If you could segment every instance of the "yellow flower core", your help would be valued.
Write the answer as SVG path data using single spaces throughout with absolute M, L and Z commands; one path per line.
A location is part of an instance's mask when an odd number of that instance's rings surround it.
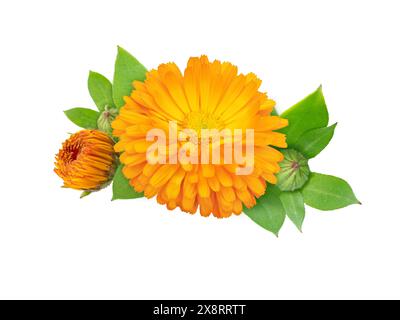
M 108 182 L 114 173 L 115 167 L 115 154 L 113 148 L 114 143 L 107 134 L 97 130 L 82 130 L 72 135 L 63 143 L 62 147 L 56 157 L 55 167 L 54 171 L 64 182 L 64 187 L 80 190 L 91 191 L 98 190 Z
M 143 192 L 147 199 L 156 196 L 159 203 L 164 204 L 171 210 L 179 206 L 185 212 L 195 213 L 199 207 L 201 215 L 208 216 L 212 213 L 215 217 L 229 217 L 232 213 L 241 214 L 243 205 L 249 208 L 255 205 L 256 199 L 265 193 L 267 182 L 276 184 L 275 174 L 280 170 L 278 163 L 283 159 L 283 155 L 271 146 L 286 148 L 285 134 L 272 131 L 287 126 L 287 120 L 271 115 L 275 102 L 268 98 L 266 94 L 258 91 L 261 82 L 252 72 L 246 75 L 238 74 L 237 67 L 227 62 L 214 61 L 210 63 L 206 55 L 199 58 L 190 58 L 183 75 L 175 63 L 161 64 L 158 69 L 149 71 L 144 82 L 135 81 L 133 85 L 134 89 L 129 97 L 124 97 L 125 105 L 121 108 L 120 113 L 112 124 L 113 134 L 121 140 L 115 145 L 115 152 L 121 152 L 120 160 L 124 164 L 123 173 L 137 192 Z M 168 139 L 170 121 L 175 121 L 178 133 L 185 129 L 191 129 L 200 135 L 203 129 L 254 130 L 254 169 L 249 175 L 238 175 L 236 169 L 242 165 L 238 163 L 201 164 L 183 163 L 151 163 L 146 156 L 146 151 L 153 142 L 146 140 L 146 135 L 150 129 L 157 128 L 164 130 Z M 225 141 L 220 146 L 222 154 Z M 184 142 L 177 141 L 180 147 Z

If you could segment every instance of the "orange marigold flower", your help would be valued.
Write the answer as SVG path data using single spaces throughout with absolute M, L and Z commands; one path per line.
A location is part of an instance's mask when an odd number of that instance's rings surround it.
M 183 75 L 175 63 L 161 64 L 158 69 L 148 72 L 144 82 L 135 81 L 133 85 L 134 89 L 129 97 L 124 97 L 125 105 L 121 108 L 120 113 L 112 124 L 113 134 L 121 140 L 115 145 L 115 152 L 121 152 L 120 161 L 124 164 L 123 173 L 137 192 L 143 192 L 148 199 L 156 195 L 159 204 L 164 204 L 171 210 L 179 206 L 185 212 L 195 213 L 199 207 L 202 216 L 229 217 L 232 213 L 241 214 L 243 205 L 249 208 L 255 205 L 256 199 L 265 193 L 267 182 L 276 184 L 275 174 L 280 170 L 278 163 L 283 159 L 283 155 L 271 146 L 286 148 L 286 135 L 273 131 L 287 126 L 287 120 L 271 115 L 275 102 L 258 90 L 261 82 L 252 72 L 246 75 L 238 74 L 237 67 L 227 62 L 214 61 L 210 63 L 206 55 L 199 58 L 190 58 Z M 169 140 L 170 121 L 175 121 L 178 133 L 190 128 L 201 135 L 201 129 L 215 129 L 220 130 L 229 129 L 254 129 L 254 169 L 247 175 L 238 175 L 236 170 L 242 163 L 197 164 L 187 163 L 151 163 L 146 155 L 149 146 L 153 143 L 146 140 L 147 132 L 153 128 L 164 129 Z M 172 155 L 170 149 L 165 149 L 166 154 Z M 177 145 L 182 146 L 184 142 L 178 141 Z M 223 152 L 224 142 L 219 146 Z
M 54 171 L 64 182 L 64 187 L 87 191 L 93 191 L 98 190 L 108 184 L 115 171 L 116 159 L 115 153 L 113 149 L 114 143 L 110 137 L 106 133 L 96 130 L 82 130 L 70 136 L 62 145 L 62 147 L 56 157 L 55 167 Z

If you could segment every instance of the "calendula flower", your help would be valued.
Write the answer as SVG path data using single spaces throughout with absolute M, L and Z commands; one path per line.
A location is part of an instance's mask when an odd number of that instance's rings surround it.
M 116 119 L 112 124 L 113 134 L 121 140 L 115 145 L 115 152 L 121 152 L 120 161 L 124 164 L 123 173 L 137 192 L 143 192 L 147 199 L 156 196 L 159 203 L 164 204 L 171 210 L 179 206 L 185 212 L 195 213 L 199 207 L 202 216 L 229 217 L 232 213 L 241 214 L 243 205 L 249 208 L 256 204 L 256 199 L 266 192 L 267 182 L 274 184 L 278 181 L 275 175 L 280 169 L 278 163 L 283 159 L 283 155 L 271 146 L 286 148 L 285 134 L 272 131 L 285 127 L 287 120 L 271 115 L 275 102 L 259 91 L 261 81 L 252 72 L 246 75 L 238 74 L 237 67 L 229 63 L 216 60 L 211 63 L 205 55 L 198 58 L 190 58 L 183 75 L 174 63 L 162 64 L 158 68 L 147 73 L 145 82 L 133 82 L 134 89 L 129 97 L 124 97 L 125 103 Z M 148 149 L 154 142 L 146 138 L 149 131 L 158 127 L 166 132 L 167 145 L 177 144 L 176 148 L 167 148 L 160 152 L 170 157 L 179 152 L 186 141 L 171 141 L 171 121 L 175 122 L 178 135 L 188 129 L 202 136 L 205 129 L 240 131 L 253 130 L 253 169 L 246 174 L 238 174 L 238 168 L 243 168 L 244 164 L 234 159 L 230 162 L 210 163 L 199 160 L 209 159 L 208 155 L 204 156 L 204 149 L 198 150 L 196 156 L 199 162 L 155 163 L 148 158 Z M 223 155 L 225 145 L 231 140 L 225 139 L 217 145 Z M 192 140 L 188 148 L 190 154 L 197 146 Z M 247 140 L 243 139 L 242 149 L 246 149 Z
M 106 133 L 96 130 L 83 130 L 71 135 L 62 145 L 62 147 L 56 157 L 55 167 L 54 171 L 64 182 L 64 187 L 86 191 L 96 191 L 108 184 L 115 171 L 116 159 L 115 153 L 113 149 L 114 143 L 110 137 Z

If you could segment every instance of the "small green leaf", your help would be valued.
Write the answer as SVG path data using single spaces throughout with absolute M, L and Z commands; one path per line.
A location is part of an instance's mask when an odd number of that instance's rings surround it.
M 327 127 L 319 128 L 311 130 L 302 135 L 296 143 L 295 142 L 294 148 L 302 153 L 306 158 L 311 159 L 317 155 L 328 145 L 332 138 L 337 124 L 335 123 L 334 125 Z
M 89 92 L 99 111 L 104 111 L 105 106 L 113 107 L 114 103 L 112 93 L 112 84 L 107 78 L 100 74 L 92 71 L 90 71 L 88 79 L 88 88 Z
M 288 119 L 290 125 L 280 130 L 287 135 L 287 142 L 290 148 L 292 147 L 302 135 L 309 130 L 328 126 L 329 117 L 322 90 L 321 85 L 317 90 L 281 114 L 281 117 Z
M 291 192 L 281 192 L 280 199 L 285 210 L 286 214 L 301 232 L 302 230 L 302 226 L 305 216 L 305 209 L 303 197 L 300 191 L 295 191 Z
M 116 106 L 118 108 L 122 107 L 124 104 L 123 96 L 129 96 L 133 88 L 132 85 L 133 81 L 137 80 L 140 81 L 144 81 L 146 77 L 147 70 L 140 62 L 124 49 L 118 46 L 118 52 L 115 64 L 115 67 L 113 83 L 113 99 Z
M 112 190 L 113 188 L 113 195 L 112 200 L 123 199 L 131 199 L 143 197 L 143 194 L 141 193 L 136 192 L 133 188 L 129 183 L 128 179 L 126 179 L 122 172 L 123 164 L 119 165 L 114 176 L 113 181 Z
M 81 199 L 85 197 L 86 197 L 92 193 L 91 191 L 83 191 L 80 196 Z
M 333 210 L 345 207 L 352 204 L 361 204 L 355 196 L 353 191 L 348 183 L 342 179 L 337 177 L 316 173 L 312 173 L 309 180 L 302 190 L 305 203 L 311 207 L 321 210 Z
M 244 211 L 252 220 L 265 229 L 273 233 L 277 236 L 284 222 L 285 218 L 285 212 L 279 197 L 280 192 L 278 188 L 274 186 L 267 186 L 266 194 L 261 197 L 257 200 L 257 204 L 252 208 L 249 209 L 245 208 Z
M 79 127 L 87 129 L 96 129 L 97 127 L 97 120 L 100 114 L 100 113 L 94 110 L 89 109 L 85 108 L 75 108 L 64 111 L 64 112 L 68 118 L 70 120 Z
M 271 116 L 278 116 L 278 112 L 277 112 L 276 108 L 272 108 L 274 109 L 271 111 Z

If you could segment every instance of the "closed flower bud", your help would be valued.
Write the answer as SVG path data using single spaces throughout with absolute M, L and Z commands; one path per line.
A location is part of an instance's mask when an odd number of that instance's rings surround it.
M 55 167 L 54 171 L 64 182 L 64 187 L 86 191 L 86 192 L 95 191 L 103 188 L 109 184 L 115 172 L 117 158 L 113 149 L 114 143 L 110 137 L 106 133 L 96 130 L 82 130 L 70 136 L 62 145 L 62 147 L 56 157 Z
M 110 107 L 106 106 L 105 109 L 100 115 L 97 121 L 98 129 L 109 134 L 113 133 L 112 132 L 111 124 L 115 118 L 118 114 L 118 110 L 115 108 Z
M 284 156 L 284 160 L 279 163 L 281 170 L 277 175 L 278 181 L 277 185 L 281 191 L 293 191 L 301 188 L 308 180 L 310 172 L 307 159 L 303 155 L 297 151 L 292 149 L 289 149 L 281 151 Z

